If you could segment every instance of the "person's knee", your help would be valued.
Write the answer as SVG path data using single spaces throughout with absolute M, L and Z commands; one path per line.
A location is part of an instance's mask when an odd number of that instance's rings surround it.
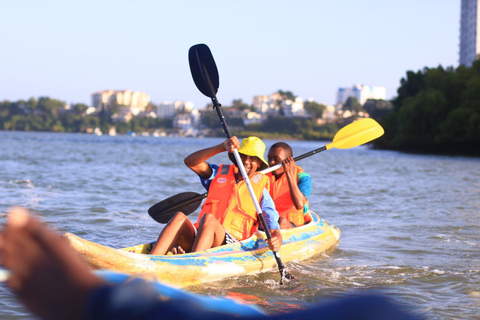
M 206 213 L 202 218 L 200 222 L 200 226 L 203 228 L 207 228 L 211 227 L 215 228 L 216 227 L 220 224 L 216 218 L 212 213 Z
M 207 224 L 209 225 L 218 223 L 218 221 L 213 214 L 209 213 L 208 213 L 203 216 L 203 224 Z
M 172 224 L 183 224 L 187 217 L 183 212 L 180 211 L 175 214 L 175 215 L 171 220 L 169 223 Z

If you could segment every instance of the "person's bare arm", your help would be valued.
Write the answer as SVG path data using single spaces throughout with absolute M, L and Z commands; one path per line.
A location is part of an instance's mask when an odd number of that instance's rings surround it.
M 298 178 L 295 174 L 295 163 L 292 156 L 289 156 L 282 162 L 289 186 L 290 194 L 292 200 L 297 210 L 299 210 L 303 208 L 307 200 L 307 198 L 300 190 L 298 186 Z
M 218 145 L 200 150 L 193 153 L 188 156 L 184 159 L 184 163 L 194 172 L 201 177 L 205 179 L 209 178 L 212 174 L 212 170 L 206 161 L 212 157 L 224 151 L 233 152 L 233 150 L 239 147 L 239 142 L 237 137 L 233 136 L 232 138 L 226 140 L 222 143 Z

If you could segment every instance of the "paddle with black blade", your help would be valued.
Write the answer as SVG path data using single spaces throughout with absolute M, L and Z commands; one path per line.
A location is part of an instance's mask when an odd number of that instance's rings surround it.
M 324 146 L 301 155 L 294 158 L 295 162 L 332 148 L 345 149 L 352 148 L 369 142 L 383 135 L 384 131 L 382 127 L 374 120 L 370 118 L 365 118 L 350 124 L 344 127 L 337 132 L 332 142 Z M 149 215 L 158 222 L 162 223 L 166 223 L 174 216 L 177 211 L 181 211 L 186 215 L 193 213 L 200 205 L 203 199 L 207 197 L 208 193 L 199 194 L 194 192 L 185 192 L 173 196 L 154 205 L 148 211 Z M 283 164 L 279 164 L 264 170 L 259 172 L 265 174 L 276 170 Z
M 207 197 L 208 193 L 200 194 L 193 192 L 185 192 L 172 196 L 164 200 L 159 202 L 148 209 L 149 215 L 156 221 L 160 223 L 168 223 L 173 216 L 179 211 L 180 211 L 186 215 L 193 213 L 200 205 L 203 199 Z
M 189 50 L 189 63 L 193 79 L 198 89 L 205 95 L 211 98 L 213 104 L 213 108 L 215 109 L 228 139 L 232 137 L 222 111 L 221 106 L 216 97 L 216 95 L 219 85 L 219 77 L 216 65 L 210 50 L 206 44 L 198 44 L 193 46 Z M 258 215 L 263 227 L 268 240 L 272 237 L 264 216 L 248 176 L 246 172 L 237 149 L 234 149 L 233 153 L 237 164 L 251 197 Z M 278 266 L 281 276 L 280 284 L 283 284 L 283 278 L 293 279 L 293 276 L 286 272 L 285 267 L 277 251 L 272 251 Z

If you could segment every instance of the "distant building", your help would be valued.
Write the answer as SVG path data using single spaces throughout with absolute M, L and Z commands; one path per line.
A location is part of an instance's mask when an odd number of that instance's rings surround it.
M 99 111 L 100 111 L 104 108 L 108 110 L 115 106 L 119 106 L 124 109 L 129 109 L 127 110 L 123 110 L 124 115 L 129 112 L 135 116 L 144 111 L 146 107 L 150 101 L 150 97 L 145 93 L 139 91 L 123 90 L 118 91 L 114 90 L 105 90 L 96 92 L 91 95 L 92 103 L 92 107 Z
M 474 61 L 479 58 L 480 52 L 480 25 L 479 21 L 480 17 L 480 0 L 461 0 L 460 41 L 459 63 L 471 68 Z
M 197 126 L 200 124 L 201 120 L 200 121 L 201 116 L 199 110 L 195 109 L 192 109 L 191 114 L 190 113 L 192 120 L 192 125 Z
M 337 105 L 342 104 L 342 105 L 346 102 L 349 97 L 354 97 L 363 105 L 367 99 L 379 99 L 386 100 L 386 87 L 367 86 L 358 84 L 348 88 L 339 88 L 337 92 Z
M 305 117 L 306 113 L 304 109 L 303 99 L 299 97 L 295 97 L 295 101 L 289 100 L 284 100 L 282 105 L 283 107 L 284 115 L 288 117 Z
M 297 96 L 294 101 L 285 98 L 279 93 L 277 92 L 270 95 L 254 96 L 252 104 L 254 108 L 262 117 L 276 116 L 280 115 L 280 110 L 283 110 L 283 114 L 288 117 L 305 117 L 306 113 L 304 109 L 303 99 Z
M 245 111 L 244 113 L 243 120 L 244 125 L 247 126 L 251 124 L 261 123 L 262 122 L 262 118 L 261 115 L 256 112 L 249 111 Z
M 279 109 L 279 105 L 283 99 L 283 98 L 280 93 L 279 94 L 278 92 L 271 95 L 265 95 L 255 96 L 253 97 L 253 101 L 252 103 L 256 111 L 261 114 L 272 114 L 276 115 L 277 114 Z
M 173 103 L 167 102 L 163 102 L 159 104 L 157 108 L 157 116 L 160 118 L 168 119 L 172 119 L 175 117 L 176 113 L 175 104 Z
M 192 119 L 190 115 L 188 114 L 179 114 L 175 116 L 173 122 L 173 127 L 176 128 L 181 128 L 185 130 L 186 130 L 192 126 Z
M 335 118 L 336 114 L 336 110 L 335 106 L 323 104 L 327 107 L 326 108 L 323 116 L 323 120 L 324 119 L 328 121 L 333 121 Z
M 233 118 L 237 118 L 241 117 L 241 113 L 238 109 L 234 108 L 224 108 L 223 111 L 224 115 L 226 118 L 227 119 Z
M 97 110 L 93 107 L 89 107 L 86 111 L 85 114 L 87 115 L 94 114 L 96 111 Z
M 166 102 L 166 101 L 159 104 L 157 110 L 157 116 L 160 118 L 173 119 L 177 114 L 186 113 L 191 113 L 194 108 L 194 104 L 191 102 L 187 102 L 179 101 L 177 100 L 172 103 L 170 102 Z

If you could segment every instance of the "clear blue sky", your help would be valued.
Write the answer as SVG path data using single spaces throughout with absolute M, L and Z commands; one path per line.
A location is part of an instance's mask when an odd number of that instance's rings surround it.
M 146 92 L 154 103 L 177 100 L 192 101 L 197 108 L 203 108 L 210 100 L 196 89 L 190 74 L 187 55 L 189 47 L 198 43 L 206 43 L 213 53 L 220 75 L 220 86 L 217 98 L 224 105 L 229 105 L 234 98 L 250 104 L 254 95 L 270 94 L 279 90 L 289 90 L 300 97 L 330 104 L 334 103 L 338 87 L 348 87 L 357 83 L 386 87 L 388 100 L 395 96 L 400 80 L 408 70 L 418 70 L 424 67 L 458 66 L 460 14 L 460 0 L 361 0 L 296 0 L 288 1 L 274 0 L 122 1 L 1 1 L 0 20 L 0 101 L 46 96 L 72 103 L 90 103 L 91 92 L 108 89 L 120 90 L 128 89 Z

